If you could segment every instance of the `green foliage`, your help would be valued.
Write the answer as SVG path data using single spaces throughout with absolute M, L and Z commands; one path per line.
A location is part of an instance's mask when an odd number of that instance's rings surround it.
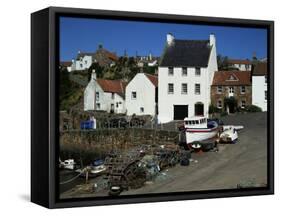
M 97 76 L 97 78 L 102 78 L 103 76 L 103 72 L 104 68 L 99 65 L 99 63 L 95 62 L 97 63 L 93 63 L 88 70 L 88 81 L 90 81 L 92 72 L 94 69 Z
M 219 54 L 217 57 L 218 69 L 219 70 L 228 70 L 228 58 L 227 56 L 223 56 Z
M 60 110 L 67 110 L 73 106 L 74 105 L 78 103 L 83 95 L 83 89 L 78 85 L 70 81 L 69 77 L 69 73 L 67 70 L 63 69 L 60 72 L 60 93 L 59 98 L 60 106 Z
M 222 110 L 218 108 L 212 104 L 209 106 L 209 114 L 220 113 L 221 111 Z
M 260 107 L 253 105 L 248 105 L 250 106 L 246 106 L 245 109 L 247 112 L 262 112 L 262 109 Z

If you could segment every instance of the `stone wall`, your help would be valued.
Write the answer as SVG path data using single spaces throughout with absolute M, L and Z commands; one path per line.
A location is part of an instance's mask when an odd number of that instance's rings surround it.
M 241 86 L 230 86 L 234 88 L 234 97 L 237 99 L 238 107 L 241 107 L 242 101 L 243 100 L 247 101 L 246 102 L 246 106 L 248 106 L 252 104 L 252 86 L 245 86 L 245 93 L 241 93 Z M 229 87 L 227 86 L 222 86 L 222 93 L 218 93 L 217 90 L 217 86 L 212 86 L 211 89 L 211 104 L 217 107 L 217 103 L 219 99 L 220 100 L 222 101 L 222 110 L 224 107 L 224 98 L 228 97 L 229 93 Z
M 115 150 L 124 150 L 125 151 L 135 147 L 139 147 L 143 145 L 157 145 L 172 144 L 177 143 L 178 137 L 178 131 L 168 131 L 148 129 L 136 128 L 129 128 L 127 129 L 107 129 L 101 130 L 81 131 L 76 130 L 64 132 L 60 132 L 60 152 L 64 155 L 62 159 L 67 159 L 64 157 L 74 157 L 73 153 L 74 154 L 80 154 L 81 157 L 87 157 L 84 155 L 91 155 L 91 158 L 101 158 L 108 153 Z M 66 151 L 68 155 L 65 155 Z

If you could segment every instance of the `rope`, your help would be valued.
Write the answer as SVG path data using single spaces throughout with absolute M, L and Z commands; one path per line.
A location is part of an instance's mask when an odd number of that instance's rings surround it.
M 69 183 L 72 181 L 74 181 L 76 179 L 87 170 L 85 169 L 83 169 L 78 175 L 66 181 L 58 183 L 61 185 Z

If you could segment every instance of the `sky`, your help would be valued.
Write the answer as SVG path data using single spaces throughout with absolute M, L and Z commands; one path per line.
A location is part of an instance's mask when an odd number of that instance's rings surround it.
M 163 50 L 166 42 L 166 37 L 167 33 L 172 33 L 176 39 L 195 40 L 208 40 L 211 33 L 215 33 L 217 46 L 217 53 L 230 58 L 241 59 L 251 59 L 254 52 L 258 58 L 262 58 L 267 57 L 267 29 L 231 27 L 182 24 L 149 22 L 131 21 L 110 20 L 87 18 L 82 18 L 60 17 L 60 61 L 69 61 L 77 56 L 78 51 L 85 52 L 95 52 L 99 44 L 110 51 L 116 52 L 118 56 L 123 56 L 125 49 L 129 56 L 135 56 L 136 54 L 144 56 L 150 53 L 155 56 L 161 56 Z

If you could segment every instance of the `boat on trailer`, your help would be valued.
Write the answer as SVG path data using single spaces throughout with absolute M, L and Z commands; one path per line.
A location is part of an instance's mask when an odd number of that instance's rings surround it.
M 198 142 L 210 139 L 216 137 L 221 129 L 221 128 L 216 121 L 208 121 L 207 117 L 201 116 L 195 116 L 197 117 L 186 118 L 188 117 L 184 118 L 184 126 L 186 137 L 186 144 L 192 144 L 197 143 L 194 147 L 198 149 Z

